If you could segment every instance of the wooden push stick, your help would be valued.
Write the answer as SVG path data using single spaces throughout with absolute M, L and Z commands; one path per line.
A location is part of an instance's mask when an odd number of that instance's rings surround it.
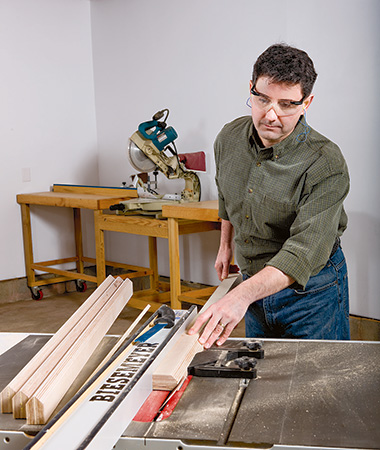
M 56 366 L 64 354 L 74 343 L 103 307 L 117 290 L 122 283 L 122 278 L 117 278 L 112 283 L 96 300 L 87 310 L 86 314 L 80 318 L 73 328 L 62 339 L 50 354 L 46 358 L 35 371 L 24 383 L 15 394 L 12 400 L 13 412 L 14 418 L 26 419 L 26 404 L 27 402 L 45 379 Z
M 99 343 L 129 300 L 132 295 L 132 282 L 128 279 L 126 279 L 89 324 L 68 351 L 64 354 L 59 362 L 33 395 L 26 405 L 27 424 L 45 424 L 70 386 L 84 366 Z
M 28 378 L 33 375 L 38 368 L 83 317 L 98 299 L 115 280 L 112 276 L 108 276 L 101 284 L 90 296 L 51 338 L 44 346 L 3 390 L 0 395 L 2 413 L 12 413 L 12 398 L 20 389 Z
M 152 384 L 154 390 L 173 390 L 187 374 L 187 368 L 195 354 L 203 350 L 203 346 L 198 341 L 202 328 L 196 335 L 189 335 L 185 332 L 178 340 L 171 350 L 168 353 L 152 376 Z M 199 313 L 190 324 L 188 328 L 191 328 L 199 314 L 203 312 L 229 292 L 232 288 L 240 282 L 241 278 L 239 275 L 229 275 L 219 286 L 203 307 Z

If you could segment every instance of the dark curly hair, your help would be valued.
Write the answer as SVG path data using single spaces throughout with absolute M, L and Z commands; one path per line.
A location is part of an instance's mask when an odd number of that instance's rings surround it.
M 304 97 L 308 97 L 311 93 L 317 77 L 313 62 L 306 52 L 283 43 L 272 45 L 259 56 L 253 67 L 252 80 L 254 86 L 260 76 L 265 76 L 270 78 L 272 82 L 281 83 L 292 85 L 300 83 L 302 91 Z

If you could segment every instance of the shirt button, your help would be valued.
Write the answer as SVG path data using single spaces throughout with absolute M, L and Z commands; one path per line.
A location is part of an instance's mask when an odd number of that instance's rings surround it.
M 249 193 L 253 193 L 253 189 L 249 188 L 248 191 Z

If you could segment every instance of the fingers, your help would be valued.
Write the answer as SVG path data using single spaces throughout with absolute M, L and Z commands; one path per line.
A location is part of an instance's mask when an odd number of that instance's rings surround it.
M 220 263 L 221 264 L 216 264 L 215 267 L 219 280 L 222 281 L 229 276 L 229 262 L 228 264 Z
M 223 320 L 218 319 L 219 315 L 207 314 L 209 310 L 206 310 L 205 313 L 201 314 L 193 326 L 189 331 L 188 329 L 188 334 L 192 335 L 197 333 L 205 323 L 206 325 L 199 339 L 199 341 L 206 349 L 212 346 L 215 342 L 219 345 L 222 345 L 228 338 L 235 327 L 234 322 L 224 323 L 223 324 Z
M 216 342 L 217 345 L 222 345 L 227 339 L 230 335 L 234 328 L 233 323 L 223 324 L 223 322 L 219 322 L 214 326 L 211 320 L 210 320 L 203 332 L 199 340 L 200 343 L 203 344 L 206 349 L 209 348 Z
M 221 281 L 222 281 L 228 277 L 229 273 L 229 265 L 225 264 L 224 266 L 223 264 L 222 276 Z
M 212 314 L 208 311 L 210 310 L 206 310 L 203 314 L 200 314 L 195 322 L 192 327 L 188 330 L 188 334 L 191 335 L 196 334 L 210 318 Z

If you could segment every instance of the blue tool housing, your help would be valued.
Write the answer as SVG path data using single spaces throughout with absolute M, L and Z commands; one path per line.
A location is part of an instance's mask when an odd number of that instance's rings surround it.
M 141 123 L 138 128 L 139 133 L 146 139 L 152 140 L 151 141 L 159 151 L 164 151 L 165 147 L 175 140 L 179 136 L 172 126 L 163 129 L 158 126 L 159 122 L 155 120 L 151 121 Z

